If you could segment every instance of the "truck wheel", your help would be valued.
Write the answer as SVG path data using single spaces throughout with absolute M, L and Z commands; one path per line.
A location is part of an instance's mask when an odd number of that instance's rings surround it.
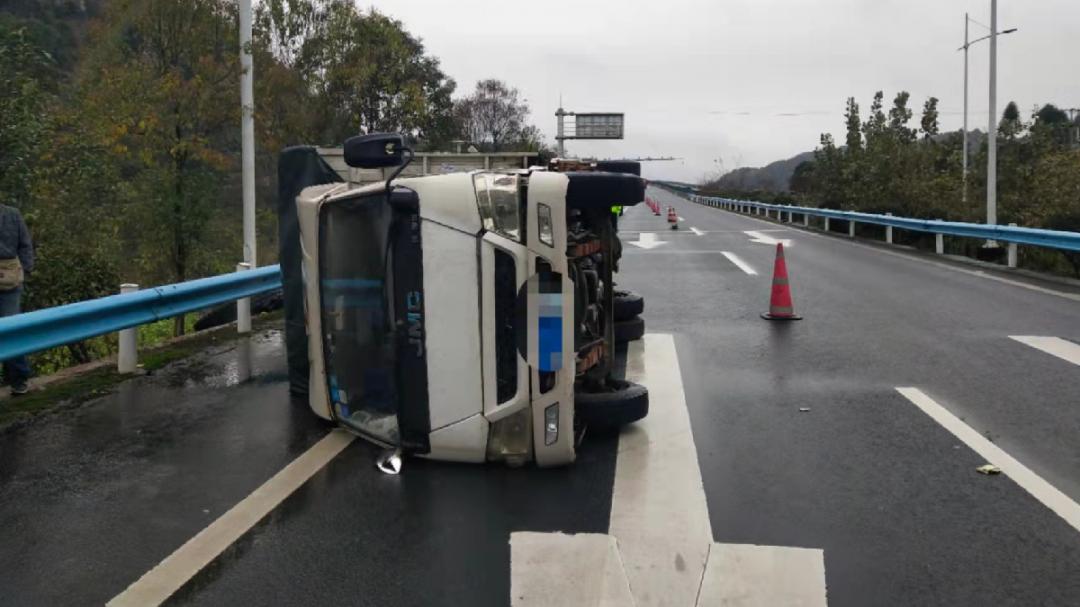
M 611 391 L 575 393 L 575 417 L 583 422 L 590 429 L 614 429 L 644 418 L 648 412 L 648 389 L 641 385 L 619 380 L 609 380 Z
M 615 342 L 620 343 L 638 340 L 644 335 L 645 328 L 643 318 L 636 317 L 628 320 L 618 321 L 614 322 L 614 338 Z
M 644 302 L 643 297 L 632 292 L 616 290 L 613 294 L 613 313 L 615 321 L 620 321 L 629 320 L 643 313 L 644 309 Z

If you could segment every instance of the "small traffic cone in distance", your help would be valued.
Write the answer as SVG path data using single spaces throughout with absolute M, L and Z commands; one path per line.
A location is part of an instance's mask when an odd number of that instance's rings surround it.
M 670 225 L 671 229 L 678 229 L 677 219 L 677 215 L 675 210 L 673 206 L 669 208 L 667 220 Z
M 766 320 L 799 320 L 803 318 L 795 313 L 784 253 L 783 243 L 777 243 L 776 256 L 774 264 L 774 271 L 769 308 L 768 312 L 761 315 Z

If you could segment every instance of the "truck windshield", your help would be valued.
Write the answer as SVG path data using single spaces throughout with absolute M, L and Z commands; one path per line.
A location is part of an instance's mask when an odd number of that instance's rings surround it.
M 344 424 L 380 443 L 395 445 L 399 443 L 398 398 L 395 376 L 396 353 L 391 239 L 392 210 L 383 193 L 325 204 L 320 212 L 319 275 L 321 289 L 323 341 L 328 387 L 334 415 Z

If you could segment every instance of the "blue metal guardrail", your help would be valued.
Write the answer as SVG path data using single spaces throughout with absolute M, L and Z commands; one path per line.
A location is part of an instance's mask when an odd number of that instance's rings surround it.
M 280 267 L 275 265 L 250 270 L 200 279 L 29 312 L 11 317 L 0 318 L 0 360 L 34 352 L 106 334 L 270 291 L 281 287 Z
M 697 203 L 720 208 L 759 208 L 765 210 L 880 225 L 921 232 L 999 241 L 1073 251 L 1080 251 L 1080 233 L 1002 225 L 992 225 L 936 220 L 914 219 L 885 215 L 786 205 L 771 204 L 690 194 L 690 199 Z

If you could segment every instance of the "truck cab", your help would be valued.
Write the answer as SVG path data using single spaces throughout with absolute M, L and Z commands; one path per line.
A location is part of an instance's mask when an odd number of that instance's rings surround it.
M 571 463 L 584 426 L 575 418 L 575 392 L 619 390 L 616 379 L 605 385 L 614 353 L 611 314 L 611 261 L 606 273 L 597 271 L 615 236 L 609 208 L 617 202 L 627 206 L 644 199 L 644 182 L 634 175 L 596 172 L 561 172 L 538 168 L 411 177 L 354 187 L 339 183 L 305 187 L 295 199 L 300 234 L 309 362 L 309 405 L 318 416 L 337 422 L 371 442 L 420 457 L 461 462 L 501 461 L 514 465 L 554 466 Z M 346 161 L 355 166 L 391 166 L 404 146 L 399 136 L 369 135 L 346 142 Z M 607 323 L 602 317 L 607 290 Z

